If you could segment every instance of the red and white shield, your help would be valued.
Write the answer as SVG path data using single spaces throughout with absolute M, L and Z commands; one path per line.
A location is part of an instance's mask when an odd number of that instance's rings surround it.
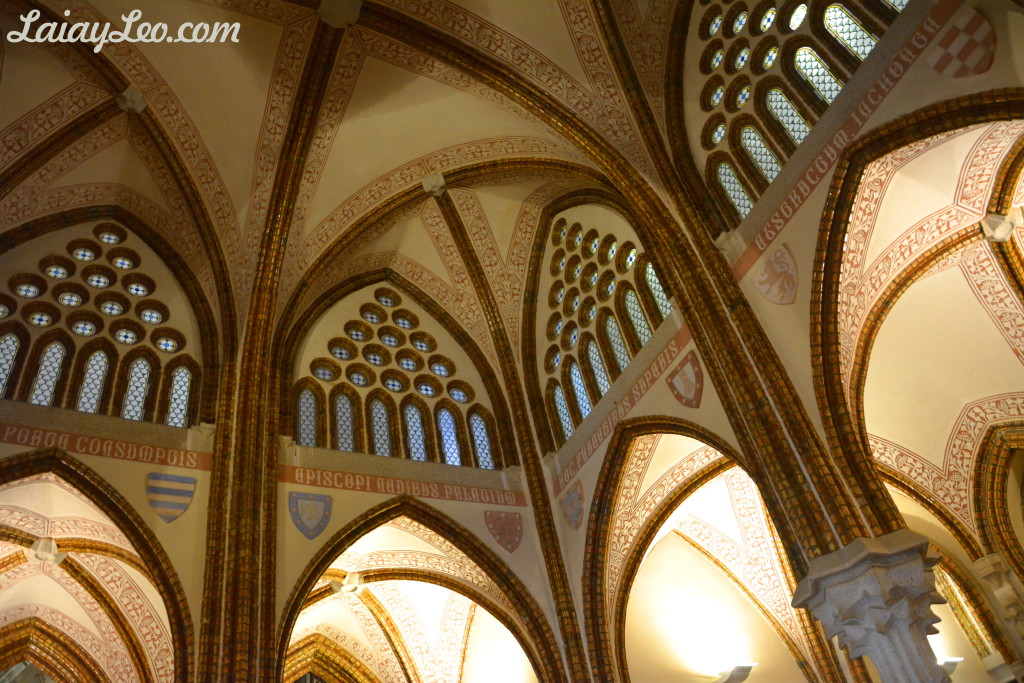
M 991 67 L 994 59 L 996 40 L 995 32 L 989 21 L 974 8 L 966 7 L 955 18 L 950 27 L 927 57 L 927 63 L 940 74 L 952 78 L 960 78 L 984 73 Z
M 517 549 L 521 542 L 523 530 L 521 513 L 516 512 L 494 511 L 489 510 L 484 512 L 485 523 L 488 530 L 502 548 L 511 553 Z
M 667 383 L 674 396 L 683 406 L 691 408 L 699 408 L 703 391 L 703 373 L 696 352 L 691 350 L 666 378 Z

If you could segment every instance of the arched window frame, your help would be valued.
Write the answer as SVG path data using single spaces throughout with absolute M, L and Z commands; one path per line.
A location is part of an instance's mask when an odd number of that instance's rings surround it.
M 372 407 L 376 400 L 380 400 L 386 411 L 388 418 L 388 431 L 390 443 L 390 457 L 401 457 L 405 450 L 396 404 L 389 394 L 379 388 L 375 388 L 367 394 L 364 400 L 365 420 L 365 432 L 367 448 L 367 453 L 377 455 L 376 450 L 375 434 Z
M 739 150 L 736 158 L 742 158 L 744 162 L 754 173 L 760 187 L 759 194 L 762 194 L 780 173 L 785 162 L 785 157 L 780 154 L 764 131 L 759 121 L 748 115 L 734 124 L 736 143 Z M 762 168 L 755 155 L 756 149 L 752 146 L 748 145 L 744 135 L 748 129 L 752 131 L 755 138 L 764 145 L 764 149 L 771 157 L 779 169 L 772 175 L 772 168 Z
M 820 44 L 807 40 L 797 40 L 785 42 L 782 56 L 782 71 L 789 77 L 791 86 L 800 93 L 802 98 L 818 112 L 820 117 L 831 104 L 803 74 L 796 65 L 797 52 L 803 48 L 810 48 L 840 84 L 840 95 L 851 75 L 844 69 L 840 68 L 831 51 L 824 49 Z
M 12 333 L 18 340 L 18 348 L 4 386 L 0 394 L 0 398 L 6 398 L 13 399 L 19 395 L 19 381 L 30 350 L 30 336 L 26 329 L 17 321 L 10 321 L 0 325 L 0 338 Z
M 590 395 L 597 398 L 592 403 L 592 408 L 596 406 L 608 391 L 602 391 L 597 378 L 597 373 L 592 364 L 589 351 L 590 345 L 594 346 L 601 361 L 608 381 L 609 391 L 614 382 L 608 370 L 607 364 L 604 359 L 600 344 L 596 337 L 588 331 L 583 334 L 579 343 L 579 361 L 584 379 L 587 384 Z
M 24 379 L 21 383 L 17 396 L 19 401 L 28 403 L 30 399 L 39 369 L 39 365 L 46 348 L 55 341 L 61 343 L 65 349 L 61 365 L 61 370 L 54 387 L 52 397 L 49 405 L 53 407 L 64 407 L 64 403 L 71 377 L 76 348 L 73 339 L 64 331 L 56 328 L 36 338 L 32 344 L 31 352 L 27 354 L 25 366 L 27 368 Z
M 592 412 L 595 402 L 592 397 L 583 372 L 578 360 L 575 355 L 565 356 L 559 375 L 561 383 L 574 425 L 577 429 L 585 418 L 580 408 L 576 388 L 571 376 L 571 368 L 575 365 L 580 368 L 581 376 L 584 380 L 585 398 L 589 406 L 589 412 Z
M 720 164 L 726 164 L 731 168 L 751 205 L 751 210 L 757 200 L 756 185 L 747 175 L 745 168 L 742 164 L 737 164 L 733 156 L 720 150 L 709 154 L 706 165 L 706 181 L 712 196 L 717 202 L 723 212 L 732 219 L 734 224 L 739 224 L 749 214 L 742 214 L 723 185 L 720 181 L 718 169 Z M 730 131 L 730 146 L 733 143 Z
M 845 0 L 831 0 L 824 3 L 814 3 L 808 13 L 808 19 L 812 21 L 812 33 L 817 42 L 821 45 L 821 49 L 814 48 L 824 60 L 823 49 L 832 58 L 825 63 L 834 62 L 842 69 L 842 75 L 833 72 L 845 84 L 864 60 L 828 27 L 825 18 L 827 9 L 832 5 L 840 5 L 846 10 L 855 22 L 863 28 L 868 35 L 875 39 L 876 46 L 884 32 L 881 25 L 873 20 L 868 12 L 858 3 Z
M 476 467 L 486 469 L 481 467 L 476 441 L 473 436 L 471 419 L 476 415 L 482 420 L 486 428 L 489 444 L 491 458 L 495 470 L 503 469 L 504 463 L 500 446 L 500 440 L 497 435 L 496 424 L 490 413 L 482 405 L 476 404 L 471 407 L 466 416 L 467 432 L 472 448 L 473 461 Z
M 352 411 L 352 439 L 354 452 L 364 452 L 365 436 L 365 423 L 362 409 L 363 405 L 361 396 L 351 387 L 343 382 L 332 389 L 327 403 L 328 409 L 327 430 L 329 438 L 327 442 L 333 450 L 341 450 L 338 435 L 337 415 L 335 409 L 336 398 L 339 394 L 347 397 L 350 402 Z
M 442 410 L 448 410 L 452 415 L 455 427 L 456 438 L 460 451 L 460 465 L 465 466 L 470 464 L 472 451 L 468 438 L 468 435 L 463 413 L 458 404 L 446 398 L 442 398 L 435 403 L 433 413 L 433 424 L 436 434 L 439 462 L 447 463 L 443 437 L 441 433 L 439 418 Z
M 171 360 L 164 369 L 162 373 L 161 390 L 157 413 L 157 421 L 162 424 L 166 424 L 171 398 L 174 372 L 181 367 L 187 368 L 191 375 L 185 421 L 186 428 L 194 424 L 197 420 L 199 401 L 199 388 L 201 384 L 201 370 L 199 364 L 188 355 L 184 355 Z
M 88 363 L 93 354 L 98 351 L 102 351 L 107 357 L 108 366 L 101 389 L 96 414 L 110 414 L 110 408 L 116 374 L 119 364 L 119 355 L 114 345 L 107 339 L 102 338 L 92 340 L 82 346 L 76 354 L 72 368 L 72 374 L 68 396 L 67 407 L 77 410 L 80 395 L 85 378 L 85 374 Z
M 571 437 L 571 433 L 566 435 L 557 407 L 555 396 L 556 388 L 561 388 L 561 384 L 556 378 L 549 378 L 545 393 L 545 397 L 548 410 L 547 410 L 552 431 L 558 445 L 561 446 Z M 563 389 L 562 390 L 565 399 L 568 412 L 570 425 L 573 431 L 575 430 L 575 423 L 573 423 L 570 402 Z
M 323 447 L 327 443 L 326 436 L 325 403 L 326 396 L 321 386 L 310 378 L 303 378 L 294 386 L 290 403 L 292 412 L 292 420 L 290 433 L 298 444 L 299 442 L 299 422 L 298 402 L 302 393 L 307 389 L 311 391 L 316 402 L 315 439 L 315 447 Z
M 401 428 L 404 446 L 403 451 L 404 456 L 411 460 L 411 447 L 412 441 L 409 435 L 405 418 L 405 413 L 407 406 L 414 406 L 419 410 L 423 429 L 424 448 L 427 462 L 442 462 L 439 458 L 439 450 L 436 429 L 431 418 L 432 413 L 427 403 L 414 394 L 410 394 L 403 398 L 399 407 L 399 412 L 401 419 Z
M 631 352 L 630 346 L 614 311 L 608 308 L 604 308 L 599 311 L 597 318 L 596 336 L 607 368 L 613 384 L 626 368 L 621 366 L 612 346 L 612 340 L 608 338 L 606 319 L 610 317 L 614 320 L 622 338 L 625 351 L 631 362 L 635 354 Z
M 641 339 L 639 333 L 635 330 L 633 320 L 628 311 L 626 303 L 627 292 L 632 292 L 636 296 L 636 290 L 630 282 L 621 282 L 617 288 L 615 295 L 615 311 L 620 330 L 623 334 L 631 351 L 631 356 L 635 357 L 645 343 Z M 655 327 L 644 308 L 641 298 L 637 296 L 642 314 L 652 335 L 654 334 Z M 624 325 L 622 321 L 627 321 L 629 325 Z
M 156 404 L 161 390 L 161 366 L 155 353 L 146 348 L 136 348 L 124 356 L 118 366 L 118 377 L 115 383 L 115 393 L 113 405 L 113 410 L 116 416 L 123 417 L 124 403 L 129 385 L 132 365 L 140 358 L 145 359 L 149 366 L 149 381 L 140 421 L 153 422 Z
M 793 90 L 788 79 L 780 78 L 776 76 L 765 76 L 755 85 L 754 103 L 757 116 L 763 131 L 771 141 L 773 147 L 781 152 L 780 159 L 789 159 L 803 140 L 797 141 L 770 107 L 768 99 L 771 90 L 780 90 L 809 129 L 807 135 L 812 131 L 818 116 Z
M 636 267 L 635 288 L 649 320 L 653 322 L 652 331 L 657 329 L 665 320 L 667 316 L 663 316 L 654 294 L 651 290 L 646 278 L 646 269 L 649 264 L 653 266 L 666 297 L 671 301 L 671 294 L 667 288 L 661 276 L 662 271 L 650 256 L 645 253 L 638 260 Z

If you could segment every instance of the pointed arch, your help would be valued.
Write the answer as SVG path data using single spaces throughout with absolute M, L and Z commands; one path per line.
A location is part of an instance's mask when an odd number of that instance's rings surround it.
M 378 683 L 378 677 L 357 658 L 333 640 L 318 632 L 305 637 L 290 647 L 285 656 L 282 678 L 286 683 L 292 683 L 310 673 L 325 681 L 339 681 L 343 683 Z
M 458 522 L 420 500 L 407 496 L 399 496 L 386 501 L 362 514 L 332 536 L 308 563 L 285 604 L 279 633 L 278 656 L 275 675 L 281 676 L 290 636 L 304 603 L 317 581 L 328 569 L 333 561 L 358 540 L 377 528 L 400 517 L 407 517 L 446 539 L 481 569 L 488 578 L 502 586 L 514 608 L 515 615 L 522 624 L 522 628 L 502 610 L 491 612 L 518 640 L 541 682 L 566 682 L 562 658 L 551 627 L 535 599 L 513 570 L 488 546 Z M 441 585 L 461 593 L 472 600 L 487 599 L 468 590 L 465 584 L 449 581 L 444 584 Z M 420 581 L 428 577 L 416 576 Z M 441 580 L 443 575 L 433 574 Z M 385 579 L 378 574 L 377 580 Z
M 364 424 L 361 401 L 358 393 L 345 383 L 341 383 L 331 391 L 329 402 L 330 418 L 330 440 L 331 448 L 343 451 L 362 452 L 364 442 Z
M 379 388 L 370 392 L 365 399 L 365 409 L 368 452 L 387 457 L 401 457 L 403 450 L 403 445 L 396 407 L 393 398 Z
M 466 429 L 461 416 L 461 412 L 455 404 L 445 398 L 438 401 L 434 409 L 434 423 L 436 431 L 440 462 L 460 466 L 469 464 L 471 460 L 471 452 L 466 436 Z
M 138 417 L 126 418 L 152 422 L 160 389 L 160 362 L 155 353 L 148 348 L 138 347 L 125 354 L 118 366 L 113 403 L 115 414 L 124 418 L 126 408 Z M 147 366 L 143 375 L 143 365 L 139 361 L 144 362 Z M 142 383 L 145 382 L 145 388 L 142 392 Z
M 30 337 L 23 325 L 16 321 L 10 321 L 0 325 L 0 340 L 5 340 L 0 350 L 0 399 L 7 398 L 13 399 L 17 393 L 19 380 L 26 363 L 26 358 L 29 354 Z
M 97 414 L 109 414 L 119 356 L 116 348 L 108 339 L 100 338 L 90 341 L 82 346 L 76 354 L 72 365 L 68 398 L 66 402 L 67 407 L 77 410 L 82 410 L 83 393 L 88 383 L 90 392 L 96 391 L 95 410 L 82 412 L 91 412 Z M 94 355 L 101 352 L 106 359 L 106 367 L 102 374 L 95 374 Z M 94 373 L 91 377 L 90 370 Z
M 103 669 L 85 649 L 77 645 L 71 637 L 45 620 L 37 617 L 28 617 L 0 627 L 0 670 L 6 671 L 22 662 L 29 662 L 53 681 L 77 681 L 83 683 L 100 683 L 106 679 Z
M 314 447 L 321 447 L 326 441 L 325 396 L 321 385 L 309 378 L 304 378 L 295 384 L 292 394 L 291 404 L 296 407 L 295 431 L 291 433 L 298 444 Z
M 173 426 L 188 427 L 196 422 L 199 406 L 199 388 L 202 382 L 200 365 L 190 356 L 186 355 L 174 359 L 164 367 L 156 414 L 158 422 Z M 187 371 L 187 383 L 182 394 L 181 371 Z
M 20 384 L 18 392 L 18 400 L 29 403 L 34 393 L 36 384 L 39 379 L 40 365 L 52 344 L 58 343 L 63 349 L 58 370 L 59 374 L 52 386 L 52 393 L 47 404 L 56 407 L 61 407 L 70 379 L 69 367 L 75 352 L 76 346 L 71 337 L 63 330 L 57 329 L 45 333 L 34 341 L 30 353 L 26 354 L 24 377 Z
M 149 573 L 149 577 L 162 599 L 168 618 L 174 652 L 175 680 L 190 681 L 190 669 L 193 656 L 193 625 L 186 596 L 174 567 L 156 536 L 127 500 L 93 470 L 64 451 L 55 447 L 21 454 L 0 461 L 0 486 L 34 475 L 50 473 L 70 484 L 101 510 L 131 543 Z

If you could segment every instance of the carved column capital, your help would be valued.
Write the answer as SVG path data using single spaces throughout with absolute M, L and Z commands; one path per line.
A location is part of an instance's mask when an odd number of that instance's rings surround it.
M 869 656 L 886 683 L 941 683 L 951 680 L 938 664 L 926 636 L 937 631 L 934 626 L 940 619 L 932 612 L 931 605 L 945 602 L 935 590 L 932 569 L 938 559 L 928 554 L 928 540 L 908 530 L 904 529 L 876 538 L 859 538 L 840 550 L 812 560 L 808 575 L 797 585 L 793 606 L 808 609 L 823 625 L 828 638 L 838 636 L 840 645 L 847 647 L 851 657 Z

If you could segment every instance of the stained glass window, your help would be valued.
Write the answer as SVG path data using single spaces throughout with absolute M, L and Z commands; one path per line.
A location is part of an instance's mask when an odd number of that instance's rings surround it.
M 633 327 L 642 346 L 647 343 L 651 336 L 651 330 L 642 309 L 641 303 L 635 292 L 627 291 L 625 297 L 626 309 Z
M 19 340 L 13 333 L 9 333 L 0 339 L 0 397 L 4 392 L 8 378 L 13 367 L 19 347 Z
M 777 159 L 757 130 L 751 126 L 746 126 L 741 129 L 741 144 L 749 155 L 754 161 L 770 184 L 781 171 L 781 167 Z
M 779 52 L 778 47 L 771 47 L 766 52 L 762 60 L 762 65 L 763 69 L 768 70 L 772 68 L 777 59 Z
M 490 439 L 486 421 L 478 414 L 472 414 L 469 419 L 469 424 L 477 460 L 478 466 L 485 469 L 494 469 L 495 466 L 491 452 Z
M 106 354 L 102 351 L 96 351 L 89 358 L 86 364 L 84 376 L 78 399 L 77 410 L 81 412 L 94 413 L 98 411 L 103 384 L 108 370 L 109 364 Z
M 715 128 L 713 132 L 711 137 L 713 144 L 717 145 L 725 138 L 726 128 L 724 124 L 718 124 Z
M 391 451 L 390 420 L 387 409 L 383 402 L 379 399 L 375 399 L 371 404 L 371 420 L 374 444 L 374 453 L 380 456 L 391 456 Z
M 845 7 L 836 3 L 825 8 L 824 21 L 826 28 L 842 42 L 855 54 L 862 60 L 866 58 L 877 43 L 876 39 L 867 32 Z
M 631 359 L 615 317 L 609 316 L 605 320 L 605 329 L 607 340 L 617 364 L 620 372 L 625 370 Z
M 316 434 L 317 412 L 316 397 L 312 390 L 306 389 L 299 394 L 297 407 L 298 417 L 297 441 L 299 445 L 312 447 L 316 445 Z
M 760 21 L 760 28 L 762 32 L 769 29 L 774 21 L 774 20 L 778 11 L 773 7 L 765 11 Z
M 795 61 L 797 68 L 825 101 L 831 104 L 839 94 L 842 89 L 842 85 L 831 72 L 813 49 L 806 47 L 801 47 L 796 52 Z
M 148 393 L 151 368 L 149 362 L 142 358 L 138 358 L 131 365 L 129 371 L 129 382 L 124 397 L 122 411 L 122 417 L 131 420 L 142 420 L 145 400 Z
M 808 8 L 806 4 L 800 4 L 795 8 L 790 16 L 789 25 L 790 30 L 796 30 L 803 22 L 807 14 Z
M 644 272 L 645 281 L 657 305 L 663 319 L 667 318 L 670 314 L 672 310 L 672 305 L 655 271 L 653 264 L 647 262 Z
M 186 425 L 191 378 L 191 371 L 182 365 L 172 373 L 168 409 L 166 421 L 168 426 L 177 427 L 185 427 Z
M 59 342 L 54 342 L 47 346 L 42 355 L 29 401 L 35 405 L 47 406 L 51 404 L 57 382 L 60 376 L 62 364 L 65 353 L 65 347 Z
M 742 219 L 745 218 L 752 209 L 753 204 L 749 196 L 736 175 L 734 169 L 728 164 L 723 162 L 718 165 L 717 171 L 719 182 L 727 194 Z
M 591 405 L 583 377 L 582 373 L 577 363 L 571 362 L 569 369 L 570 377 L 578 408 L 583 419 L 587 417 L 591 410 Z
M 885 0 L 892 6 L 899 11 L 902 11 L 906 7 L 908 0 Z
M 574 428 L 569 412 L 564 393 L 560 385 L 556 385 L 553 392 L 554 396 L 555 407 L 563 433 L 563 438 L 567 440 L 572 435 Z
M 599 392 L 602 396 L 608 392 L 611 386 L 611 383 L 597 344 L 591 340 L 587 345 L 587 352 L 589 363 L 593 373 Z
M 441 409 L 438 413 L 438 429 L 440 434 L 443 453 L 445 462 L 450 465 L 461 465 L 461 453 L 457 436 L 456 424 L 453 416 L 449 410 L 445 409 Z
M 811 129 L 806 122 L 783 92 L 778 88 L 769 90 L 767 98 L 768 108 L 780 122 L 788 133 L 796 143 L 800 144 L 809 133 Z
M 425 441 L 425 433 L 422 413 L 418 406 L 412 403 L 408 403 L 403 410 L 403 417 L 408 441 L 409 457 L 413 460 L 427 462 L 427 455 Z
M 354 427 L 354 413 L 351 399 L 343 393 L 338 393 L 335 398 L 334 408 L 336 443 L 337 450 L 351 452 L 355 450 Z

